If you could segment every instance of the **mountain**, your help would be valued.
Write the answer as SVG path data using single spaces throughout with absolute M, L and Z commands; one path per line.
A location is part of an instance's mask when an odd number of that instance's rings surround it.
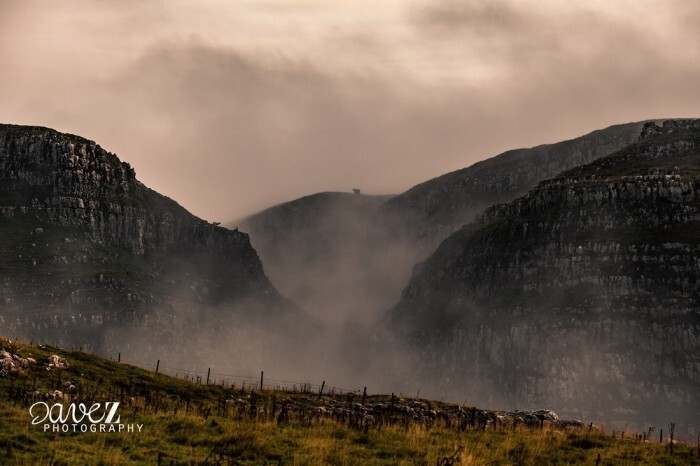
M 397 339 L 409 346 L 417 379 L 430 380 L 431 389 L 481 403 L 516 407 L 549 406 L 567 416 L 645 425 L 674 422 L 691 432 L 699 427 L 696 414 L 700 411 L 700 168 L 700 120 L 670 120 L 660 126 L 652 122 L 645 124 L 638 142 L 612 154 L 544 181 L 519 199 L 489 209 L 477 220 L 452 235 L 426 260 L 417 267 L 398 305 L 389 312 L 385 323 Z
M 258 251 L 275 286 L 305 309 L 319 316 L 338 321 L 368 322 L 380 318 L 382 312 L 397 303 L 415 264 L 424 259 L 448 236 L 489 206 L 514 199 L 542 180 L 620 149 L 636 141 L 644 122 L 612 126 L 565 142 L 509 151 L 463 169 L 420 184 L 397 196 L 369 196 L 346 193 L 319 193 L 277 206 L 228 225 L 249 233 L 254 247 Z
M 8 125 L 0 126 L 0 327 L 5 334 L 64 345 L 82 346 L 100 352 L 132 347 L 159 353 L 184 339 L 211 338 L 206 330 L 226 327 L 223 323 L 278 322 L 284 319 L 303 320 L 301 311 L 278 293 L 264 274 L 262 265 L 246 234 L 210 224 L 192 215 L 174 201 L 151 190 L 138 181 L 132 168 L 92 141 L 46 128 Z

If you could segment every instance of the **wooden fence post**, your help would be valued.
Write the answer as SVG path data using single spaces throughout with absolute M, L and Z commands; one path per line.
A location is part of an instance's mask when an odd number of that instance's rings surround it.
M 209 385 L 210 378 L 210 374 L 211 368 L 208 368 L 207 378 L 206 383 L 206 385 Z
M 160 361 L 158 358 L 156 368 L 156 373 L 160 372 L 159 371 L 159 367 Z
M 260 391 L 263 391 L 263 383 L 264 371 L 261 371 L 260 382 Z
M 318 396 L 318 399 L 320 399 L 322 395 L 324 387 L 325 387 L 325 379 L 322 383 Z

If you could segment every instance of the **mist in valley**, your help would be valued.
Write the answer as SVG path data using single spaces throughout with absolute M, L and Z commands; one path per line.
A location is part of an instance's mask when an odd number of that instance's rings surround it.
M 411 231 L 407 231 L 408 224 L 390 223 L 383 214 L 382 205 L 393 196 L 370 196 L 359 193 L 330 192 L 311 195 L 270 209 L 229 225 L 250 234 L 251 242 L 263 262 L 266 273 L 278 290 L 311 314 L 325 322 L 339 324 L 349 323 L 363 325 L 374 324 L 390 306 L 397 302 L 415 264 L 429 253 L 428 247 Z

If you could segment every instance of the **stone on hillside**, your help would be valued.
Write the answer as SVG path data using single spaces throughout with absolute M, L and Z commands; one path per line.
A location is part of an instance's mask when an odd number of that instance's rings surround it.
M 47 369 L 48 370 L 52 368 L 60 369 L 64 369 L 68 368 L 68 364 L 65 358 L 60 357 L 54 354 L 50 356 L 46 359 Z

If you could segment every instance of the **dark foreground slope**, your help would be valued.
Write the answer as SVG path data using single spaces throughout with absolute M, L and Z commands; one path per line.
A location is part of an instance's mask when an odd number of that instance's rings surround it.
M 570 416 L 641 423 L 671 418 L 689 431 L 697 428 L 700 399 L 700 119 L 646 125 L 638 144 L 542 183 L 526 195 L 510 203 L 490 208 L 479 221 L 453 234 L 416 271 L 401 300 L 388 319 L 393 329 L 420 352 L 416 365 L 424 378 L 433 380 L 433 388 L 477 401 L 516 407 L 548 405 Z
M 246 234 L 210 224 L 192 215 L 176 203 L 146 187 L 137 180 L 133 169 L 92 141 L 44 128 L 2 125 L 0 132 L 0 329 L 7 334 L 67 345 L 84 346 L 100 351 L 137 345 L 146 349 L 181 341 L 186 333 L 190 341 L 197 338 L 197 329 L 222 328 L 227 321 L 274 321 L 301 314 L 292 304 L 280 297 L 263 272 L 262 265 Z

